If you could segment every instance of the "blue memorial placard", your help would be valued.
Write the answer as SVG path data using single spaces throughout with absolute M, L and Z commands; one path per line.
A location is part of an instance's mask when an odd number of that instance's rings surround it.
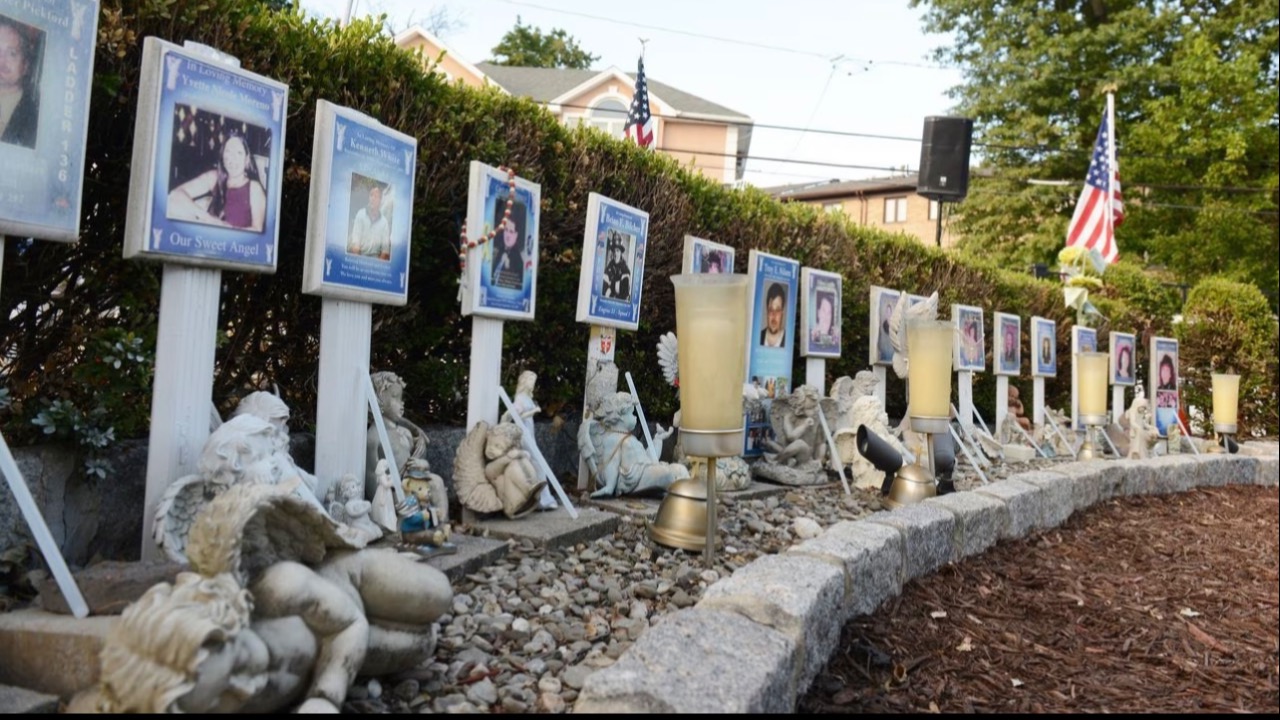
M 1021 367 L 1021 316 L 997 312 L 994 316 L 994 346 L 993 353 L 995 374 L 1003 376 L 1019 376 Z
M 796 308 L 801 265 L 796 261 L 752 250 L 749 255 L 750 284 L 753 290 L 751 331 L 748 337 L 747 381 L 758 392 L 767 414 L 774 398 L 789 393 L 792 387 L 794 351 L 796 340 Z M 744 456 L 757 456 L 763 453 L 762 441 L 772 436 L 765 419 L 747 417 L 747 431 L 744 444 Z
M 732 274 L 735 269 L 734 261 L 736 252 L 733 247 L 690 235 L 685 235 L 684 240 L 682 266 L 682 272 L 689 274 Z
M 1121 386 L 1136 386 L 1136 337 L 1135 333 L 1111 332 L 1109 349 L 1110 355 L 1110 384 Z
M 1178 416 L 1180 405 L 1179 378 L 1179 357 L 1178 340 L 1171 338 L 1153 337 L 1151 343 L 1149 383 L 1150 387 L 1150 397 L 1155 399 L 1152 403 L 1154 421 L 1160 437 L 1166 437 L 1170 428 L 1179 424 Z
M 79 234 L 85 151 L 99 9 L 97 0 L 0 0 L 0 179 L 0 234 L 63 241 L 77 241 Z
M 1032 344 L 1031 348 L 1033 376 L 1038 377 L 1055 377 L 1057 370 L 1056 343 L 1056 321 L 1038 317 L 1032 317 Z
M 649 221 L 648 213 L 610 199 L 596 193 L 589 193 L 576 320 L 594 325 L 633 330 L 638 329 Z
M 226 63 L 208 51 L 179 47 L 155 38 L 146 38 L 144 52 L 126 239 L 125 254 L 179 263 L 273 273 L 278 260 L 277 243 L 285 124 L 287 109 L 287 86 Z
M 800 345 L 802 357 L 838 358 L 841 353 L 842 303 L 842 275 L 810 268 L 802 268 L 801 287 L 804 300 L 801 326 L 804 330 L 804 340 Z
M 316 139 L 313 151 L 312 187 L 304 291 L 325 296 L 395 305 L 407 303 L 407 295 L 417 144 L 415 139 L 381 125 L 375 119 L 322 100 L 317 105 Z
M 535 314 L 540 206 L 540 186 L 517 177 L 509 219 L 504 220 L 511 188 L 507 173 L 473 160 L 471 170 L 467 235 L 470 239 L 484 239 L 494 229 L 499 230 L 491 239 L 468 251 L 465 282 L 463 287 L 462 310 L 464 314 L 474 314 L 501 319 L 533 320 Z

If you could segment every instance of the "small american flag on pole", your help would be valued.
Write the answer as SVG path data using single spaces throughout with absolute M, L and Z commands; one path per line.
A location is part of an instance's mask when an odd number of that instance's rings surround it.
M 1108 264 L 1119 258 L 1114 230 L 1125 218 L 1115 150 L 1114 107 L 1113 95 L 1107 94 L 1107 111 L 1098 132 L 1085 182 L 1067 232 L 1067 245 L 1091 250 L 1096 249 Z
M 649 99 L 643 64 L 643 56 L 638 60 L 638 70 L 632 102 L 624 129 L 624 133 L 626 137 L 633 140 L 642 147 L 648 147 L 653 144 L 655 137 L 654 127 L 655 123 L 650 111 Z

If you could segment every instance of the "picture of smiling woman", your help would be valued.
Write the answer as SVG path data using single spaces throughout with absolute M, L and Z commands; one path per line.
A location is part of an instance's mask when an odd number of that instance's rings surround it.
M 266 213 L 267 197 L 262 173 L 255 155 L 256 145 L 265 139 L 269 145 L 269 134 L 266 130 L 224 117 L 178 105 L 175 109 L 173 155 L 166 215 L 169 219 L 244 230 L 259 233 L 263 230 Z
M 44 33 L 0 14 L 0 142 L 33 149 L 36 142 L 40 100 L 37 81 Z

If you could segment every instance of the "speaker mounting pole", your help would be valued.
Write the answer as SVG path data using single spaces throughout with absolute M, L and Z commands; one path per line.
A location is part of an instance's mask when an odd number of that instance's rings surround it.
M 936 223 L 936 233 L 935 238 L 937 247 L 942 248 L 943 217 L 944 203 L 941 199 L 937 199 L 938 209 Z

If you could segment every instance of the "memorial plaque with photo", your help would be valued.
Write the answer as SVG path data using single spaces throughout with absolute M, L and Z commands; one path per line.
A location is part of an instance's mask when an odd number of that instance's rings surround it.
M 1136 337 L 1133 333 L 1111 332 L 1110 337 L 1110 349 L 1111 381 L 1112 385 L 1131 386 L 1136 385 Z
M 407 303 L 407 280 L 411 243 L 412 208 L 417 147 L 416 139 L 382 126 L 378 121 L 355 111 L 321 100 L 317 105 L 305 271 L 303 290 L 309 293 L 358 301 L 398 305 Z
M 890 322 L 893 311 L 902 294 L 898 291 L 871 285 L 870 294 L 869 362 L 873 365 L 891 366 L 894 352 L 890 334 Z
M 98 0 L 0 0 L 0 169 L 0 234 L 72 242 L 79 238 L 85 151 L 99 9 Z
M 682 272 L 689 274 L 717 273 L 730 274 L 734 272 L 735 251 L 732 247 L 686 234 L 684 241 Z
M 511 192 L 507 172 L 477 161 L 471 161 L 467 221 L 467 236 L 472 239 L 487 238 L 490 232 L 497 229 L 493 238 L 468 251 L 462 298 L 463 315 L 475 314 L 498 319 L 533 320 L 535 314 L 538 259 L 538 240 L 540 209 L 540 186 L 522 178 L 515 178 L 515 193 L 509 218 L 503 220 Z
M 596 193 L 589 193 L 576 317 L 578 322 L 630 330 L 638 329 L 649 218 L 648 213 L 615 201 Z
M 1056 354 L 1056 321 L 1038 317 L 1032 317 L 1032 343 L 1031 348 L 1033 355 L 1032 361 L 1033 376 L 1040 377 L 1055 377 L 1057 369 Z
M 985 370 L 985 336 L 982 309 L 974 306 L 952 305 L 952 318 L 958 332 L 953 359 L 956 371 L 981 372 Z
M 766 414 L 774 397 L 791 392 L 792 387 L 796 309 L 800 270 L 798 261 L 751 250 L 749 256 L 749 285 L 753 290 L 751 314 L 752 320 L 747 346 L 747 381 L 759 392 Z M 763 451 L 763 447 L 751 448 L 751 429 L 757 429 L 760 440 L 772 436 L 766 416 L 755 422 L 747 418 L 748 431 L 744 451 L 745 456 L 759 456 Z
M 1149 381 L 1150 389 L 1149 397 L 1155 399 L 1152 403 L 1154 420 L 1158 432 L 1161 437 L 1167 436 L 1169 428 L 1178 425 L 1178 415 L 1180 406 L 1179 385 L 1179 357 L 1178 340 L 1170 338 L 1154 337 L 1151 342 Z
M 997 312 L 994 316 L 995 333 L 994 346 L 994 358 L 995 374 L 1005 376 L 1019 376 L 1021 366 L 1021 320 L 1020 316 Z
M 125 257 L 139 257 L 194 265 L 274 273 L 278 261 L 277 242 L 285 123 L 288 111 L 286 85 L 238 68 L 198 48 L 183 48 L 150 36 L 144 46 L 125 238 Z
M 839 358 L 841 353 L 842 295 L 842 276 L 838 273 L 827 272 L 803 267 L 801 278 L 802 297 L 806 300 L 803 307 L 801 326 L 805 329 L 804 341 L 801 345 L 801 355 L 806 357 Z

